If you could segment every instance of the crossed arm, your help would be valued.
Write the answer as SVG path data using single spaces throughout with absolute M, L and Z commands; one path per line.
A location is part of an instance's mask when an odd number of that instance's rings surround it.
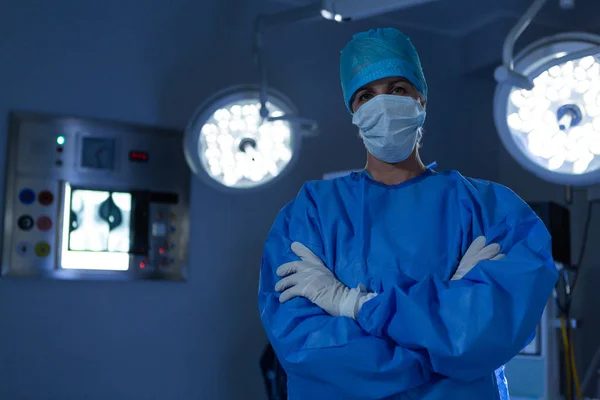
M 399 346 L 389 339 L 372 335 L 363 330 L 355 321 L 349 318 L 332 317 L 315 304 L 300 296 L 282 304 L 279 300 L 279 295 L 274 288 L 278 278 L 275 271 L 283 260 L 293 260 L 295 256 L 290 249 L 291 241 L 272 233 L 267 242 L 267 248 L 280 249 L 285 255 L 266 250 L 263 258 L 259 294 L 260 316 L 270 341 L 289 376 L 298 376 L 302 378 L 345 393 L 344 398 L 385 398 L 412 389 L 430 381 L 432 370 L 428 358 L 419 352 Z

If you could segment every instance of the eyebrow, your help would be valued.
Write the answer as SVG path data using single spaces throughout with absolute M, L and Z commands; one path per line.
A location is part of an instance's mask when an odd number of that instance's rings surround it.
M 398 78 L 388 83 L 388 86 L 391 85 L 402 82 L 402 83 L 406 83 L 411 84 L 411 83 L 408 79 L 404 78 Z M 370 85 L 371 83 L 368 84 L 361 87 L 356 91 L 357 93 L 361 91 L 368 90 L 370 89 Z

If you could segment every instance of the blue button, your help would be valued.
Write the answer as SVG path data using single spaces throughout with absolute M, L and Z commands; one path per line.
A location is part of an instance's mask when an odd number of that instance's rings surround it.
M 27 242 L 19 242 L 21 243 L 17 244 L 16 249 L 17 253 L 21 256 L 25 256 L 29 254 L 30 253 L 31 245 Z
M 176 230 L 175 226 L 170 226 L 170 232 L 173 233 L 176 231 Z
M 19 199 L 21 203 L 26 204 L 31 204 L 35 201 L 36 197 L 35 193 L 32 189 L 25 188 L 20 191 L 19 195 Z

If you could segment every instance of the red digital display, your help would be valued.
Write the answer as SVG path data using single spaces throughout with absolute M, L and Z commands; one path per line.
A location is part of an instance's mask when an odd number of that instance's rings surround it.
M 147 162 L 149 159 L 149 155 L 147 152 L 135 151 L 130 151 L 129 153 L 129 157 L 130 161 L 143 162 Z

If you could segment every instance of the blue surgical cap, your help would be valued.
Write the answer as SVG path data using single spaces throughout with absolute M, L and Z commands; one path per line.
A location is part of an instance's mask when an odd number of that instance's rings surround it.
M 356 34 L 341 52 L 340 73 L 344 100 L 347 107 L 351 112 L 351 100 L 356 91 L 365 85 L 379 79 L 397 76 L 407 78 L 426 99 L 427 95 L 427 84 L 422 69 L 419 57 L 415 48 L 408 37 L 398 30 L 393 28 L 382 28 Z

